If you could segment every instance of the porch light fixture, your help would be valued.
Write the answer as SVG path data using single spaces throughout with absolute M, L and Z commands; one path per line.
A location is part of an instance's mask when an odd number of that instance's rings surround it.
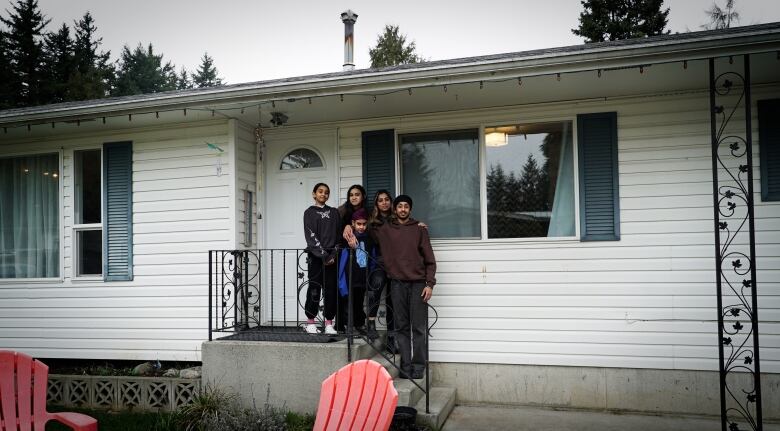
M 492 132 L 486 134 L 485 138 L 485 142 L 486 146 L 491 147 L 497 147 L 504 146 L 508 144 L 507 134 L 502 132 Z
M 289 117 L 283 113 L 279 112 L 272 112 L 271 115 L 272 119 L 271 117 L 270 123 L 275 127 L 281 126 L 288 122 Z

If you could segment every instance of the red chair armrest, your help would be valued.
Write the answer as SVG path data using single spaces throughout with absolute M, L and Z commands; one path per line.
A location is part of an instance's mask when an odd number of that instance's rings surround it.
M 76 431 L 97 431 L 98 429 L 97 420 L 87 415 L 74 412 L 59 412 L 57 413 L 50 413 L 50 419 L 60 422 L 70 427 Z

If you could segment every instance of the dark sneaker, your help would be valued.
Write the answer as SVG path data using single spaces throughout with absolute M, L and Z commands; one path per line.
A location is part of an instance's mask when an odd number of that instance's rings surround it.
M 375 321 L 371 320 L 367 321 L 366 334 L 368 336 L 369 340 L 373 342 L 375 340 L 379 338 L 379 335 L 376 329 Z
M 424 370 L 413 370 L 411 374 L 411 378 L 416 380 L 418 379 L 422 379 L 424 376 Z

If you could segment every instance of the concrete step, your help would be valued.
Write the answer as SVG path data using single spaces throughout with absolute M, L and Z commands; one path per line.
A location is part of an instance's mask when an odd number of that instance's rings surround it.
M 399 370 L 394 366 L 391 363 L 383 354 L 377 354 L 371 359 L 382 365 L 388 372 L 393 379 L 397 378 L 399 374 Z
M 398 393 L 398 406 L 405 406 L 414 407 L 420 399 L 424 395 L 424 391 L 417 386 L 418 385 L 424 388 L 425 380 L 421 379 L 415 380 L 416 386 L 411 380 L 396 378 L 393 381 L 395 387 Z
M 424 396 L 418 401 L 415 407 L 417 411 L 417 422 L 420 424 L 426 424 L 436 429 L 441 429 L 454 407 L 456 398 L 456 389 L 448 387 L 430 387 L 429 413 L 426 413 L 426 401 Z

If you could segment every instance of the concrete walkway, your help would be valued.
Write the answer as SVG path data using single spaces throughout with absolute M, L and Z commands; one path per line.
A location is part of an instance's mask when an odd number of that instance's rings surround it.
M 721 429 L 719 419 L 689 416 L 660 416 L 580 411 L 557 410 L 528 407 L 478 406 L 459 406 L 455 407 L 441 431 L 487 430 L 496 431 L 610 431 L 681 431 L 716 431 Z M 764 423 L 764 431 L 780 431 L 780 424 L 770 424 Z

